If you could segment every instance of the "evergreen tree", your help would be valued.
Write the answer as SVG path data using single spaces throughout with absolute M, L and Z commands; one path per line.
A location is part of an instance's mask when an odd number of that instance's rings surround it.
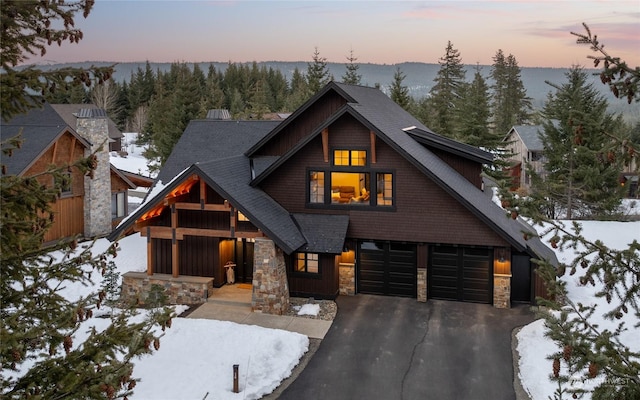
M 285 76 L 278 70 L 271 68 L 269 68 L 266 78 L 269 89 L 269 93 L 270 95 L 268 101 L 270 109 L 275 112 L 279 112 L 284 110 L 288 94 L 289 87 Z
M 3 374 L 0 384 L 0 392 L 3 398 L 57 399 L 61 398 L 110 399 L 129 395 L 136 382 L 133 372 L 133 359 L 151 352 L 149 345 L 159 340 L 152 330 L 157 321 L 166 326 L 170 315 L 163 310 L 141 323 L 130 323 L 129 318 L 135 310 L 127 309 L 114 313 L 106 330 L 91 329 L 87 340 L 80 344 L 73 339 L 77 330 L 89 328 L 94 310 L 100 307 L 106 293 L 95 293 L 79 299 L 66 299 L 61 292 L 69 284 L 91 284 L 91 275 L 97 276 L 108 267 L 108 259 L 115 254 L 117 245 L 113 245 L 103 254 L 93 254 L 91 244 L 78 248 L 75 240 L 62 245 L 60 257 L 54 257 L 42 250 L 44 236 L 52 223 L 52 206 L 66 181 L 65 177 L 68 169 L 77 169 L 90 177 L 97 164 L 95 154 L 70 165 L 52 166 L 46 171 L 34 176 L 7 175 L 3 164 L 0 179 L 0 288 L 0 313 L 2 320 L 0 331 L 0 363 Z M 2 37 L 0 57 L 2 61 L 0 110 L 5 121 L 42 101 L 25 88 L 50 91 L 56 84 L 73 76 L 77 85 L 86 84 L 91 72 L 75 69 L 67 69 L 42 73 L 33 68 L 17 72 L 12 68 L 28 54 L 44 54 L 46 45 L 69 38 L 72 43 L 79 41 L 83 33 L 71 28 L 76 14 L 81 11 L 87 17 L 94 2 L 81 0 L 73 3 L 51 2 L 0 2 Z M 3 161 L 20 152 L 21 139 L 3 137 L 0 142 Z M 108 79 L 108 71 L 99 79 Z M 53 26 L 65 26 L 57 30 Z
M 294 111 L 310 98 L 310 94 L 307 82 L 304 76 L 297 67 L 293 71 L 290 87 L 290 92 L 287 98 L 286 105 L 285 107 L 287 111 Z
M 259 120 L 264 118 L 264 114 L 270 112 L 268 104 L 268 97 L 270 97 L 269 90 L 266 80 L 262 79 L 257 81 L 252 92 L 251 98 L 248 104 L 248 110 L 250 114 L 250 118 Z
M 360 85 L 361 81 L 362 75 L 358 74 L 359 64 L 356 63 L 357 59 L 354 55 L 353 49 L 350 49 L 349 57 L 348 55 L 347 58 L 348 62 L 349 63 L 345 64 L 346 69 L 345 74 L 342 78 L 342 82 L 346 84 L 356 85 Z
M 458 109 L 465 81 L 465 72 L 459 52 L 449 40 L 445 50 L 445 54 L 439 61 L 440 68 L 434 80 L 435 84 L 430 91 L 430 98 L 428 104 L 432 118 L 430 118 L 431 128 L 435 132 L 444 136 L 455 138 L 458 127 Z
M 404 109 L 408 111 L 410 108 L 412 103 L 412 99 L 409 94 L 408 86 L 403 85 L 403 82 L 406 77 L 406 75 L 401 71 L 400 67 L 397 67 L 394 76 L 392 84 L 389 86 L 390 94 L 390 98 Z
M 605 215 L 615 211 L 621 199 L 618 175 L 622 169 L 619 160 L 610 153 L 601 150 L 610 145 L 611 139 L 601 134 L 603 130 L 617 135 L 621 126 L 621 120 L 607 113 L 607 101 L 592 85 L 587 83 L 587 74 L 581 67 L 573 67 L 566 75 L 568 82 L 561 85 L 552 85 L 556 90 L 556 94 L 550 94 L 543 111 L 545 122 L 541 138 L 544 145 L 545 165 L 545 175 L 542 181 L 538 180 L 532 189 L 534 198 L 554 208 L 562 211 L 562 215 L 567 219 Z
M 548 290 L 547 299 L 537 299 L 542 308 L 539 315 L 545 319 L 546 335 L 557 344 L 558 350 L 548 356 L 551 373 L 549 378 L 558 384 L 554 399 L 581 398 L 588 392 L 593 400 L 640 398 L 640 351 L 629 347 L 622 336 L 623 332 L 637 330 L 640 325 L 640 254 L 640 243 L 636 239 L 620 250 L 608 248 L 599 240 L 588 240 L 582 235 L 580 222 L 574 221 L 570 226 L 560 221 L 551 219 L 540 210 L 539 203 L 513 203 L 509 211 L 522 213 L 541 226 L 542 235 L 555 248 L 573 249 L 577 255 L 573 260 L 562 262 L 557 268 L 544 260 L 538 260 L 537 274 L 543 279 Z M 584 71 L 574 66 L 568 75 L 569 82 L 558 87 L 558 92 L 549 99 L 559 105 L 572 104 L 581 98 L 585 103 L 578 111 L 558 109 L 559 123 L 545 126 L 553 136 L 564 137 L 564 141 L 572 143 L 566 147 L 568 159 L 577 160 L 591 149 L 591 141 L 601 146 L 596 154 L 606 155 L 601 161 L 607 165 L 619 159 L 638 168 L 640 150 L 636 144 L 626 139 L 620 139 L 615 130 L 616 123 L 610 115 L 603 115 L 602 99 L 593 93 L 591 85 L 584 85 Z M 623 82 L 619 81 L 624 62 L 603 52 L 602 46 L 585 24 L 586 34 L 575 34 L 578 44 L 587 44 L 599 55 L 591 58 L 602 62 L 602 75 L 608 77 L 611 90 L 619 83 L 628 91 L 624 94 L 618 91 L 619 97 L 640 101 L 640 68 L 626 68 Z M 605 311 L 586 299 L 573 299 L 568 296 L 566 281 L 556 279 L 568 273 L 584 285 L 599 286 L 596 298 L 604 298 L 608 304 Z M 578 169 L 583 167 L 592 168 L 594 174 L 600 173 L 591 158 L 585 165 L 573 164 Z M 604 326 L 597 316 L 603 316 L 609 326 Z M 589 112 L 600 118 L 590 118 Z
M 494 135 L 490 133 L 489 127 L 490 107 L 489 105 L 490 99 L 488 86 L 480 72 L 480 68 L 478 65 L 475 72 L 473 81 L 469 84 L 464 84 L 460 103 L 459 124 L 459 129 L 458 138 L 463 142 L 477 147 L 481 147 L 491 151 L 502 147 L 502 141 L 503 135 Z
M 491 77 L 494 82 L 492 87 L 493 93 L 493 98 L 492 109 L 494 120 L 494 128 L 497 134 L 506 135 L 512 126 L 526 123 L 529 117 L 531 108 L 531 99 L 527 97 L 525 89 L 521 79 L 521 71 L 518 65 L 516 58 L 511 54 L 505 58 L 504 53 L 499 49 L 493 59 L 494 63 L 492 66 Z
M 327 62 L 326 58 L 320 56 L 319 50 L 315 46 L 312 62 L 307 64 L 307 73 L 306 77 L 307 81 L 308 89 L 311 95 L 316 93 L 330 81 L 334 79 L 330 74 L 327 66 Z

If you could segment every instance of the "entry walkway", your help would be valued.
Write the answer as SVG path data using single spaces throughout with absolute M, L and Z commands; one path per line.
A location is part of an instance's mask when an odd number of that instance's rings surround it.
M 299 333 L 314 339 L 323 339 L 331 326 L 332 321 L 292 316 L 282 316 L 253 312 L 251 308 L 251 299 L 252 293 L 250 285 L 240 284 L 227 285 L 214 289 L 207 302 L 203 304 L 189 314 L 187 318 L 220 320 L 249 325 L 255 325 L 267 328 L 280 329 Z

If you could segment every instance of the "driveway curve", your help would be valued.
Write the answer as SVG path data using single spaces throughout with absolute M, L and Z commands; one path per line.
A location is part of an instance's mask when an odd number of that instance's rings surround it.
M 400 400 L 421 399 L 474 399 L 515 400 L 513 385 L 513 366 L 511 346 L 511 330 L 535 320 L 528 306 L 518 306 L 511 309 L 495 309 L 490 305 L 431 300 L 426 303 L 420 303 L 413 299 L 367 295 L 341 296 L 337 299 L 338 314 L 316 353 L 297 379 L 282 394 L 279 399 L 396 399 Z

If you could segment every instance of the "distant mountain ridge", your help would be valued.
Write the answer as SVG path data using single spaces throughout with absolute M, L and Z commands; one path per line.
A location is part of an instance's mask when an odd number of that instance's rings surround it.
M 428 95 L 440 66 L 436 64 L 413 62 L 405 62 L 396 64 L 383 64 L 361 63 L 358 72 L 362 77 L 362 85 L 371 86 L 378 84 L 384 92 L 388 94 L 397 67 L 406 75 L 403 84 L 408 87 L 411 96 L 418 99 Z M 522 81 L 535 109 L 539 109 L 543 107 L 548 94 L 556 90 L 546 83 L 563 84 L 566 80 L 565 74 L 570 68 L 528 67 L 521 67 L 521 75 Z M 99 62 L 64 63 L 50 63 L 37 65 L 44 70 L 71 67 L 107 66 L 116 64 L 113 78 L 118 82 L 129 81 L 132 73 L 136 72 L 139 67 L 144 70 L 146 62 Z M 601 83 L 596 69 L 585 69 L 591 77 L 595 87 L 606 97 L 609 103 L 610 111 L 623 114 L 627 121 L 640 121 L 640 104 L 636 103 L 630 105 L 624 100 L 616 99 L 606 86 Z M 272 68 L 282 72 L 289 82 L 296 68 L 306 74 L 307 62 L 303 61 L 267 61 L 255 63 L 260 67 Z M 327 67 L 336 81 L 341 81 L 346 69 L 344 63 L 327 63 Z M 229 62 L 199 62 L 199 66 L 206 74 L 210 64 L 214 66 L 218 71 L 225 71 Z M 154 71 L 168 71 L 172 63 L 148 62 Z M 466 81 L 472 81 L 476 65 L 466 65 Z M 478 66 L 486 80 L 491 84 L 490 76 L 491 66 Z M 195 63 L 186 62 L 190 67 Z M 239 64 L 254 64 L 251 62 Z

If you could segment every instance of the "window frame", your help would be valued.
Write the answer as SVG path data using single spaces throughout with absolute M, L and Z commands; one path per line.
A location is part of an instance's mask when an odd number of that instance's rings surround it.
M 308 277 L 321 278 L 322 274 L 322 271 L 320 259 L 320 254 L 311 252 L 294 252 L 291 258 L 292 259 L 291 268 L 293 274 L 299 276 Z M 317 272 L 309 272 L 309 261 L 315 261 L 317 270 Z M 298 270 L 299 261 L 304 261 L 304 270 Z M 315 256 L 315 259 L 308 257 L 312 256 L 311 257 Z M 303 255 L 303 259 L 299 258 Z
M 375 171 L 376 177 L 375 179 L 376 189 L 375 203 L 376 207 L 381 207 L 386 208 L 391 207 L 395 207 L 396 201 L 396 185 L 395 172 L 383 170 Z M 391 175 L 391 194 L 390 198 L 391 204 L 378 204 L 378 195 L 380 192 L 379 182 L 380 184 L 379 175 Z M 382 189 L 383 190 L 385 189 L 384 178 L 383 180 Z
M 111 209 L 112 215 L 111 213 L 112 220 L 116 220 L 121 219 L 127 216 L 128 212 L 128 198 L 127 191 L 120 191 L 118 192 L 112 192 L 111 200 L 112 204 L 111 205 Z M 118 196 L 122 195 L 122 215 L 120 215 L 119 210 Z M 115 212 L 116 210 L 115 217 L 113 212 L 114 210 L 114 203 L 115 205 Z
M 339 168 L 364 168 L 369 167 L 369 151 L 366 147 L 343 148 L 336 148 L 331 149 L 331 166 Z M 336 152 L 339 151 L 344 152 L 348 152 L 348 164 L 336 164 Z M 353 164 L 353 152 L 365 152 L 364 164 Z

